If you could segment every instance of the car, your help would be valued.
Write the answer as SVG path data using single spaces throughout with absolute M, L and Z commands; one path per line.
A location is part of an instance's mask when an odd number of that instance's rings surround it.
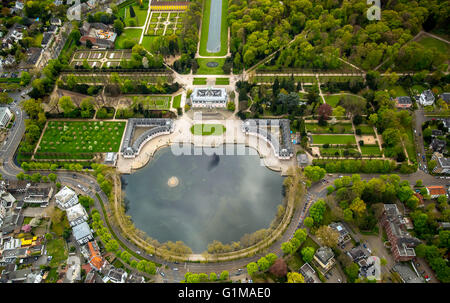
M 77 187 L 81 189 L 82 189 L 82 186 L 79 184 L 77 184 Z
M 342 178 L 343 176 L 344 175 L 340 175 L 339 178 Z
M 425 275 L 424 277 L 426 282 L 428 282 L 432 279 L 427 275 Z
M 367 246 L 364 242 L 363 244 L 363 247 L 366 248 L 367 248 Z
M 136 251 L 137 254 L 141 254 L 141 252 L 140 251 Z
M 337 279 L 338 283 L 341 283 L 341 279 L 337 278 L 339 279 Z
M 179 264 L 179 262 L 175 261 L 174 264 Z
M 422 155 L 422 158 L 424 162 L 425 160 L 425 155 Z
M 176 268 L 173 268 L 174 271 L 178 271 L 178 268 L 174 267 Z
M 253 283 L 253 280 L 249 279 L 251 280 L 248 280 L 248 283 Z
M 165 276 L 164 272 L 160 272 L 160 274 L 162 277 L 166 277 Z
M 150 257 L 153 257 L 153 254 L 149 254 Z
M 76 174 L 73 174 L 73 178 L 76 179 L 77 178 Z
M 420 267 L 420 263 L 416 263 L 416 266 L 419 267 Z

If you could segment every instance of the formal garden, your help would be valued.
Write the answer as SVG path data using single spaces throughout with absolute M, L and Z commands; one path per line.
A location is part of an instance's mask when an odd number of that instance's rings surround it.
M 118 6 L 118 17 L 122 18 L 126 27 L 140 27 L 144 26 L 147 17 L 149 0 L 142 0 L 138 5 L 137 1 L 127 1 Z
M 138 103 L 145 110 L 165 110 L 170 109 L 171 105 L 172 96 L 160 96 L 156 95 L 154 96 L 132 96 L 133 104 L 132 106 L 138 106 Z
M 70 154 L 69 158 L 85 158 L 85 154 L 113 152 L 118 152 L 126 122 L 87 121 L 49 121 L 36 152 L 42 156 L 46 154 L 51 158 L 55 158 L 57 154 Z
M 224 126 L 220 124 L 196 124 L 191 127 L 191 133 L 195 135 L 209 136 L 210 135 L 222 135 L 226 130 L 225 126 Z
M 181 34 L 183 26 L 183 20 L 186 14 L 185 12 L 179 11 L 171 11 L 167 12 L 161 11 L 152 11 L 150 17 L 150 21 L 147 26 L 145 34 L 153 36 L 169 36 L 174 34 L 178 35 Z

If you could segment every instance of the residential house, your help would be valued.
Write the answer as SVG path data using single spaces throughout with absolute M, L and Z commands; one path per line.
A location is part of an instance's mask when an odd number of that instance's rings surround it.
M 443 134 L 441 130 L 437 129 L 433 129 L 432 132 L 432 137 L 442 136 Z
M 445 174 L 450 174 L 450 158 L 444 158 L 444 156 L 440 153 L 437 152 L 433 153 L 431 160 L 435 160 L 437 164 L 433 170 L 432 172 L 434 173 Z
M 117 37 L 117 33 L 113 32 L 113 27 L 106 25 L 102 23 L 89 23 L 85 21 L 80 29 L 81 36 L 80 41 L 84 46 L 89 39 L 93 45 L 101 48 L 114 48 L 114 42 Z
M 396 205 L 394 204 L 384 204 L 384 210 L 382 216 L 382 225 L 385 229 L 391 246 L 391 250 L 393 254 L 394 258 L 396 262 L 404 261 L 408 261 L 416 257 L 414 247 L 421 243 L 421 241 L 413 237 L 406 231 L 405 222 Z
M 410 97 L 408 96 L 400 96 L 395 99 L 396 103 L 396 107 L 399 108 L 406 108 L 406 109 L 411 107 L 412 105 L 412 101 Z
M 65 210 L 74 205 L 78 203 L 78 197 L 75 191 L 66 186 L 65 186 L 55 195 L 56 203 L 62 210 Z
M 366 260 L 371 254 L 368 250 L 361 245 L 354 247 L 351 250 L 347 252 L 347 255 L 351 258 L 353 262 L 357 263 L 362 260 Z
M 70 207 L 66 210 L 66 213 L 70 226 L 75 226 L 87 221 L 88 219 L 88 215 L 85 209 L 82 205 L 78 203 Z
M 450 93 L 448 92 L 446 92 L 442 94 L 438 97 L 448 103 L 450 102 Z
M 90 228 L 88 224 L 89 223 L 84 222 L 82 223 L 77 225 L 72 228 L 72 233 L 76 241 L 81 245 L 82 245 L 94 239 Z
M 53 193 L 53 189 L 51 186 L 45 187 L 33 187 L 29 186 L 27 190 L 25 196 L 23 200 L 26 203 L 37 204 L 41 204 L 42 207 L 47 206 Z
M 30 254 L 28 248 L 24 248 L 20 247 L 22 248 L 17 248 L 4 251 L 3 251 L 1 256 L 0 263 L 5 264 L 10 264 L 14 263 L 17 259 L 22 259 L 28 257 Z
M 89 263 L 94 270 L 100 271 L 104 267 L 106 263 L 104 259 L 102 257 L 100 253 L 97 245 L 95 241 L 92 241 L 87 243 L 90 252 Z
M 145 281 L 144 277 L 136 274 L 130 274 L 127 278 L 125 283 L 145 283 Z
M 105 277 L 108 282 L 108 280 L 114 283 L 125 283 L 126 280 L 128 276 L 127 272 L 124 269 L 120 268 L 115 268 L 114 266 L 110 266 L 108 269 L 107 274 Z
M 442 186 L 428 186 L 427 188 L 426 186 L 427 192 L 431 197 L 433 199 L 438 197 L 441 195 L 446 195 L 448 198 L 448 194 L 446 192 L 445 188 Z
M 446 142 L 447 141 L 436 138 L 433 138 L 432 143 L 431 141 L 430 147 L 434 152 L 443 153 L 446 151 Z
M 423 91 L 419 98 L 419 102 L 422 106 L 426 106 L 433 105 L 434 101 L 435 103 L 435 98 L 431 90 L 426 90 L 424 91 Z
M 306 263 L 300 268 L 299 272 L 303 275 L 306 284 L 307 283 L 319 283 L 321 282 L 317 275 L 315 271 L 309 264 L 310 263 Z
M 61 19 L 53 17 L 53 18 L 50 19 L 50 24 L 56 26 L 61 26 L 62 24 L 62 23 Z
M 41 68 L 45 60 L 44 59 L 44 48 L 30 47 L 27 51 L 26 53 L 27 57 L 22 63 L 22 67 L 26 69 L 35 69 L 33 68 L 39 69 Z
M 319 269 L 325 273 L 329 271 L 332 268 L 335 263 L 334 254 L 331 248 L 323 246 L 316 250 L 313 260 L 319 265 Z
M 342 246 L 344 245 L 351 240 L 349 233 L 343 224 L 339 222 L 334 222 L 330 224 L 329 227 L 335 230 L 339 233 L 338 244 L 338 245 Z
M 450 118 L 444 118 L 446 119 L 441 119 L 442 122 L 443 120 L 444 126 L 445 127 L 447 128 L 447 132 L 450 132 Z
M 7 126 L 11 119 L 13 115 L 9 108 L 4 106 L 3 106 L 1 107 L 0 108 L 0 127 L 4 128 Z
M 13 232 L 17 229 L 20 231 L 24 217 L 18 213 L 14 213 L 7 216 L 3 219 L 3 224 L 0 229 L 0 231 L 3 235 L 7 235 Z
M 2 189 L 0 189 L 0 203 L 7 209 L 11 208 L 14 202 L 16 202 L 16 200 L 14 196 L 13 196 L 8 192 Z
M 43 34 L 43 38 L 41 42 L 41 47 L 45 48 L 44 49 L 51 44 L 52 41 L 54 36 L 54 33 L 50 32 L 44 32 Z

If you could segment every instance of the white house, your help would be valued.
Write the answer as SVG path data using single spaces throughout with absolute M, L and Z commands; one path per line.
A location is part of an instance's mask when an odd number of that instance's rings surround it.
M 65 210 L 74 205 L 78 203 L 78 197 L 75 191 L 74 191 L 66 186 L 64 186 L 55 196 L 56 202 L 59 207 L 64 210 Z
M 87 221 L 88 217 L 88 215 L 85 209 L 82 205 L 78 203 L 71 207 L 66 210 L 66 213 L 70 226 L 75 226 Z
M 225 88 L 215 88 L 212 87 L 208 88 L 194 88 L 193 92 L 190 97 L 192 105 L 192 107 L 205 107 L 209 108 L 216 107 L 222 107 L 222 108 L 226 107 L 228 99 L 227 94 Z
M 423 106 L 427 106 L 431 105 L 435 102 L 435 98 L 431 90 L 427 90 L 423 92 L 422 92 L 421 96 L 420 94 L 419 103 Z
M 81 245 L 82 245 L 94 239 L 90 228 L 87 222 L 83 222 L 83 223 L 77 225 L 72 228 L 72 233 L 76 241 Z
M 0 107 L 0 127 L 6 127 L 6 126 L 9 122 L 10 121 L 12 116 L 12 112 L 10 111 L 8 107 Z

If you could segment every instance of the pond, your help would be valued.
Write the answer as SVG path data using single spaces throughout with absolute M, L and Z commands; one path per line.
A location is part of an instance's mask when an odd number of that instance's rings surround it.
M 194 253 L 201 253 L 207 249 L 207 245 L 216 239 L 225 244 L 239 240 L 245 233 L 252 233 L 260 229 L 269 227 L 271 221 L 275 218 L 278 205 L 282 203 L 282 189 L 283 177 L 277 172 L 272 171 L 262 165 L 260 159 L 255 150 L 240 146 L 245 151 L 244 155 L 213 155 L 213 152 L 194 153 L 178 156 L 173 154 L 169 146 L 156 152 L 154 158 L 144 167 L 134 173 L 122 176 L 127 203 L 127 214 L 130 215 L 136 227 L 160 242 L 181 240 L 192 249 Z M 237 145 L 224 146 L 226 148 L 232 148 L 236 153 Z
M 222 0 L 211 0 L 209 27 L 208 37 L 207 44 L 207 51 L 211 53 L 218 53 L 221 49 L 221 29 L 222 7 Z

